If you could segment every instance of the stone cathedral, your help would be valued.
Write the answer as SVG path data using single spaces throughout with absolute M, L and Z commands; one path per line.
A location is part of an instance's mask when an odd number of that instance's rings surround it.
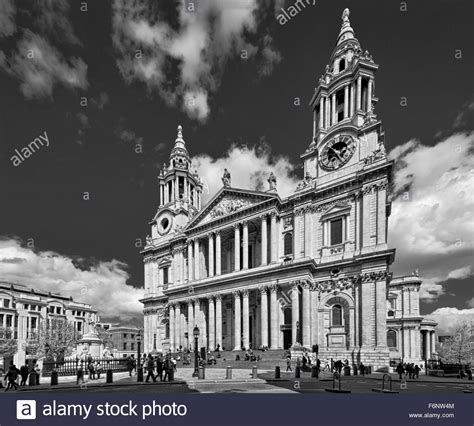
M 143 251 L 145 271 L 144 318 L 144 353 L 170 351 L 194 346 L 193 328 L 199 326 L 199 347 L 229 350 L 268 348 L 272 350 L 304 347 L 311 351 L 317 348 L 320 358 L 346 359 L 381 368 L 397 361 L 416 362 L 433 357 L 436 323 L 422 318 L 419 311 L 419 292 L 421 281 L 416 271 L 409 276 L 395 278 L 389 271 L 396 251 L 387 247 L 387 226 L 391 205 L 388 194 L 391 182 L 392 164 L 386 157 L 382 125 L 373 110 L 378 100 L 375 94 L 375 76 L 378 66 L 367 50 L 363 51 L 352 29 L 347 8 L 342 15 L 342 24 L 334 50 L 310 102 L 313 113 L 313 135 L 311 143 L 301 157 L 304 167 L 304 177 L 287 199 L 279 197 L 277 178 L 270 172 L 267 191 L 258 191 L 232 187 L 232 170 L 223 170 L 222 187 L 206 204 L 202 203 L 203 184 L 197 173 L 192 171 L 191 160 L 180 125 L 169 162 L 159 173 L 159 207 L 151 222 L 151 232 Z

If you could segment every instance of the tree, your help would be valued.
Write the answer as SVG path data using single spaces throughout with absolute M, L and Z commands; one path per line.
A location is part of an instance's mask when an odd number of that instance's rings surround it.
M 471 323 L 467 321 L 457 323 L 454 334 L 445 341 L 439 349 L 440 358 L 446 363 L 461 364 L 469 364 L 471 361 L 471 344 L 472 328 Z
M 100 340 L 104 347 L 106 347 L 110 349 L 114 349 L 114 344 L 112 340 L 112 334 L 106 329 L 100 326 L 98 326 L 97 328 L 96 326 L 96 331 Z
M 0 327 L 0 358 L 14 356 L 18 349 L 18 344 L 17 339 L 14 338 L 14 334 L 11 328 Z
M 66 357 L 72 354 L 77 345 L 77 340 L 74 328 L 71 324 L 64 320 L 53 320 L 49 323 L 44 323 L 37 333 L 33 334 L 23 347 L 29 354 L 34 356 L 39 359 L 44 358 L 47 360 L 61 361 Z

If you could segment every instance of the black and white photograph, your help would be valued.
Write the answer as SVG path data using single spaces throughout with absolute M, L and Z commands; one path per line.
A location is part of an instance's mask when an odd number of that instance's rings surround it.
M 474 357 L 474 177 L 473 2 L 468 0 L 0 0 L 0 426 L 34 420 L 39 425 L 73 424 L 308 425 L 471 425 Z

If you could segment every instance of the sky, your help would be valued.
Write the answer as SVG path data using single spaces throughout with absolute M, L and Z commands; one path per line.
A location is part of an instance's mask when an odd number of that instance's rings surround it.
M 181 1 L 154 1 L 0 0 L 0 279 L 71 296 L 98 307 L 103 320 L 140 324 L 142 307 L 138 300 L 143 293 L 143 264 L 139 253 L 158 205 L 157 173 L 167 160 L 180 123 L 194 166 L 206 182 L 205 201 L 218 190 L 223 167 L 230 169 L 234 185 L 258 190 L 271 169 L 277 174 L 280 196 L 288 195 L 303 176 L 298 156 L 305 151 L 312 138 L 312 115 L 308 103 L 333 50 L 340 27 L 342 10 L 349 6 L 351 24 L 363 50 L 368 50 L 380 66 L 376 79 L 377 112 L 386 132 L 386 147 L 395 163 L 392 214 L 389 221 L 389 245 L 398 249 L 392 270 L 395 275 L 409 274 L 417 268 L 423 279 L 421 313 L 440 321 L 439 334 L 448 334 L 460 318 L 474 318 L 473 272 L 474 102 L 473 90 L 472 1 L 422 0 L 412 2 L 363 0 L 353 1 L 309 1 L 302 11 L 282 25 L 281 8 L 287 9 L 294 1 L 274 0 L 197 0 L 195 12 L 187 11 Z M 34 140 L 43 140 L 29 158 L 12 158 Z

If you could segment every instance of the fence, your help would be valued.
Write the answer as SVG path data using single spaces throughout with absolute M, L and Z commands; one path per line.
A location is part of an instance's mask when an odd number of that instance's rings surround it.
M 62 360 L 64 361 L 52 362 L 43 362 L 42 376 L 49 377 L 53 370 L 57 371 L 59 376 L 69 376 L 76 375 L 79 368 L 87 371 L 87 362 L 79 360 Z M 118 372 L 127 370 L 127 360 L 122 358 L 118 359 L 111 358 L 109 359 L 94 359 L 94 362 L 98 361 L 103 373 L 109 369 Z

